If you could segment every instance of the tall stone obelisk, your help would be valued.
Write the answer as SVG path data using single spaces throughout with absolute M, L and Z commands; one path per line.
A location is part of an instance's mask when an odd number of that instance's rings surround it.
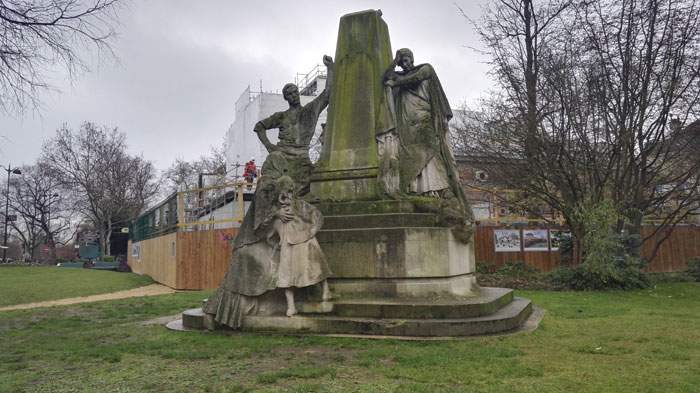
M 393 58 L 387 25 L 381 17 L 381 12 L 374 10 L 368 10 L 345 15 L 340 21 L 335 58 L 335 72 L 336 78 L 328 110 L 328 118 L 321 156 L 312 177 L 311 192 L 322 200 L 341 201 L 371 200 L 381 198 L 381 191 L 377 181 L 378 161 L 376 136 L 377 120 L 381 113 L 384 96 L 382 77 Z

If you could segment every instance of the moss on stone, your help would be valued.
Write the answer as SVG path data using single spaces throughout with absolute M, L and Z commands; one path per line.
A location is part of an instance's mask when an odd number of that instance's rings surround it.
M 376 10 L 369 10 L 346 15 L 340 20 L 336 52 L 335 77 L 328 110 L 327 136 L 318 166 L 318 171 L 330 171 L 360 169 L 378 166 L 376 137 L 376 117 L 383 93 L 382 77 L 392 58 L 391 47 L 387 25 Z M 379 197 L 380 191 L 375 182 L 366 182 L 356 187 L 349 186 L 345 180 L 327 180 L 317 187 L 318 197 L 324 200 L 348 200 L 374 198 Z

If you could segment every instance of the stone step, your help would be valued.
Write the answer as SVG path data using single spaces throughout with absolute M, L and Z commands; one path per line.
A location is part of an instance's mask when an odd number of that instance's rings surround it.
M 182 326 L 188 329 L 201 330 L 206 329 L 205 320 L 206 315 L 201 308 L 197 308 L 193 309 L 188 309 L 182 313 Z
M 243 321 L 242 331 L 293 333 L 332 334 L 395 336 L 432 337 L 445 337 L 493 334 L 507 332 L 519 328 L 532 312 L 532 305 L 530 300 L 516 297 L 512 302 L 491 315 L 472 318 L 426 319 L 393 319 L 361 318 L 318 315 L 297 315 L 292 317 L 274 316 L 247 316 Z
M 412 202 L 401 200 L 378 200 L 376 201 L 363 201 L 341 202 L 323 202 L 317 203 L 317 206 L 325 216 L 338 215 L 382 214 L 389 213 L 413 213 L 418 211 Z
M 438 219 L 437 215 L 428 213 L 385 213 L 381 214 L 353 215 L 330 215 L 324 217 L 323 230 L 374 228 L 409 227 L 433 227 L 438 226 Z
M 513 289 L 486 287 L 480 290 L 479 296 L 466 299 L 441 299 L 421 300 L 399 298 L 393 299 L 339 299 L 333 301 L 333 315 L 344 317 L 382 318 L 431 319 L 446 319 L 473 318 L 493 314 L 513 300 Z
M 369 228 L 350 228 L 326 229 L 324 222 L 324 227 L 318 232 L 316 236 L 319 242 L 339 241 L 346 242 L 359 242 L 374 241 L 380 239 L 390 240 L 396 238 L 405 238 L 407 234 L 419 232 L 434 233 L 438 233 L 446 231 L 451 233 L 449 228 L 433 226 L 418 226 L 396 227 L 385 226 Z

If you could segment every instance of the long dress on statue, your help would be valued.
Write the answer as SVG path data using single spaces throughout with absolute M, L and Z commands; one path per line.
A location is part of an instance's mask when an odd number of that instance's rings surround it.
M 233 252 L 229 269 L 221 285 L 203 307 L 203 311 L 214 316 L 216 322 L 236 329 L 240 328 L 245 315 L 269 315 L 279 311 L 276 307 L 286 307 L 284 303 L 276 302 L 273 295 L 276 288 L 297 287 L 309 286 L 322 281 L 330 275 L 330 270 L 314 236 L 322 226 L 322 216 L 319 210 L 305 201 L 293 199 L 290 208 L 294 215 L 294 219 L 287 223 L 282 223 L 276 216 L 280 207 L 277 201 L 279 192 L 276 188 L 276 176 L 264 175 L 259 180 L 254 200 L 245 216 L 238 235 L 234 241 Z
M 326 260 L 318 242 L 315 237 L 315 233 L 321 228 L 323 222 L 321 212 L 309 203 L 299 200 L 292 200 L 288 206 L 294 218 L 290 221 L 285 223 L 277 219 L 274 225 L 279 237 L 280 244 L 279 261 L 276 284 L 278 288 L 305 287 L 317 284 L 326 279 L 331 273 Z

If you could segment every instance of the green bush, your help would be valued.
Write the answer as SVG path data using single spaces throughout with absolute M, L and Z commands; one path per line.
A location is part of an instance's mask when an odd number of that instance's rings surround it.
M 533 267 L 528 265 L 524 262 L 520 261 L 509 261 L 499 268 L 496 273 L 501 275 L 513 277 L 525 277 L 534 275 L 539 273 L 539 270 Z
M 645 273 L 645 275 L 649 280 L 651 285 L 656 285 L 662 283 L 671 283 L 690 282 L 694 282 L 695 280 L 692 276 L 689 271 L 684 271 L 682 272 L 672 272 L 650 273 Z
M 503 287 L 517 289 L 524 289 L 528 290 L 535 289 L 545 289 L 550 290 L 554 289 L 546 274 L 531 266 L 521 261 L 510 261 L 501 266 L 497 269 L 495 264 L 487 262 L 477 262 L 477 279 L 480 285 L 488 287 Z
M 574 244 L 572 236 L 562 236 L 559 240 L 559 249 L 560 259 L 561 265 L 567 266 L 571 265 L 574 261 Z
M 571 267 L 562 267 L 554 271 L 549 274 L 549 279 L 553 286 L 559 289 L 588 290 L 623 289 L 635 289 L 648 287 L 650 283 L 648 278 L 638 268 L 621 266 L 619 267 L 592 266 L 585 263 Z
M 687 273 L 697 281 L 700 282 L 700 257 L 696 257 L 696 258 L 691 259 L 688 264 L 688 266 Z
M 591 207 L 580 210 L 578 219 L 585 224 L 585 232 L 581 243 L 584 253 L 583 262 L 576 266 L 562 267 L 549 274 L 550 280 L 554 286 L 563 289 L 587 290 L 643 288 L 649 286 L 649 280 L 641 271 L 643 261 L 628 254 L 625 245 L 627 239 L 624 234 L 618 234 L 615 230 L 615 225 L 621 217 L 611 204 L 607 202 L 603 202 Z
M 115 258 L 114 256 L 108 255 L 106 256 L 104 256 L 100 259 L 104 262 L 114 262 Z
M 495 272 L 496 271 L 496 267 L 494 263 L 486 261 L 477 261 L 476 264 L 476 272 L 480 274 L 491 274 Z

